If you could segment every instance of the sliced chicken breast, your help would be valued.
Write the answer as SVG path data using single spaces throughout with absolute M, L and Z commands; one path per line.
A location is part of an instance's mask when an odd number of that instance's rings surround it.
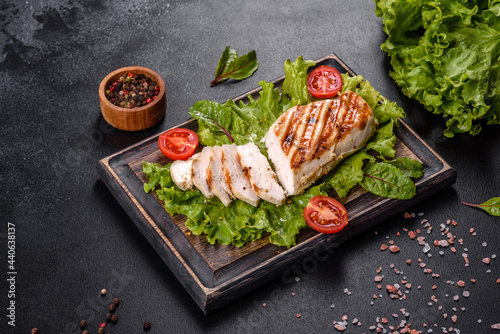
M 256 207 L 259 203 L 260 199 L 253 190 L 252 186 L 244 173 L 240 162 L 240 158 L 237 151 L 237 146 L 234 144 L 222 146 L 222 153 L 223 171 L 225 183 L 229 188 L 234 197 L 239 199 Z
M 212 171 L 208 167 L 210 162 L 213 158 L 213 148 L 206 145 L 201 152 L 200 156 L 194 159 L 192 163 L 192 180 L 195 187 L 201 191 L 206 198 L 212 198 L 214 194 L 211 190 L 207 182 L 207 179 L 212 178 L 208 171 Z
M 172 179 L 174 182 L 181 190 L 186 191 L 193 188 L 192 172 L 192 168 L 193 160 L 198 158 L 202 155 L 200 153 L 196 153 L 187 160 L 177 160 L 172 163 L 170 167 L 170 171 Z
M 256 145 L 252 143 L 249 143 L 241 146 L 237 146 L 237 150 L 244 175 L 247 177 L 255 193 L 262 199 L 274 204 L 279 205 L 283 204 L 286 197 L 284 191 L 277 181 L 276 176 L 267 159 L 260 151 Z
M 207 176 L 207 183 L 212 193 L 217 196 L 226 207 L 232 202 L 232 193 L 230 189 L 228 184 L 224 181 L 223 164 L 223 157 L 222 150 L 221 146 L 213 146 L 213 156 L 208 165 Z
M 281 115 L 271 127 L 265 137 L 269 158 L 273 163 L 280 182 L 289 195 L 296 195 L 312 184 L 324 174 L 331 170 L 340 160 L 353 153 L 363 146 L 376 130 L 377 122 L 369 105 L 357 94 L 351 91 L 347 91 L 334 100 L 323 100 L 314 102 L 304 106 L 297 106 L 290 109 Z

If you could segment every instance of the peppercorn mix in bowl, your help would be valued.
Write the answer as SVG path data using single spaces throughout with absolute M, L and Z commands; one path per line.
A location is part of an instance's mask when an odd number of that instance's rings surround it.
M 99 89 L 99 96 L 102 115 L 109 124 L 118 129 L 128 131 L 136 131 L 146 129 L 158 123 L 163 117 L 166 110 L 166 100 L 165 85 L 163 80 L 159 74 L 152 70 L 144 67 L 136 66 L 119 68 L 107 75 L 101 82 Z

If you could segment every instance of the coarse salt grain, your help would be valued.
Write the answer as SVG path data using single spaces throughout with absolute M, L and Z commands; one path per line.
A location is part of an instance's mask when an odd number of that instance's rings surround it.
M 345 327 L 340 324 L 335 324 L 335 326 L 334 326 L 337 331 L 343 332 L 345 329 Z
M 389 251 L 392 253 L 396 253 L 400 251 L 400 248 L 399 247 L 395 245 L 391 245 L 390 247 L 389 245 Z

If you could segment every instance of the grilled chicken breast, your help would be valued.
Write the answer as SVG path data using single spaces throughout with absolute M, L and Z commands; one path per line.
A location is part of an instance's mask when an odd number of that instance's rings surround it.
M 201 154 L 200 153 L 196 153 L 188 159 L 184 161 L 185 160 L 177 160 L 173 162 L 170 168 L 171 177 L 174 182 L 181 190 L 186 191 L 193 188 L 192 169 L 193 160 L 199 158 Z
M 230 145 L 222 145 L 222 157 L 223 169 L 225 184 L 227 184 L 232 194 L 237 198 L 256 207 L 259 203 L 260 199 L 254 191 L 250 182 L 246 177 L 240 162 L 240 158 L 238 154 L 236 144 Z
M 226 183 L 224 178 L 222 149 L 221 146 L 213 146 L 213 156 L 208 165 L 207 176 L 207 183 L 212 193 L 216 195 L 222 202 L 226 207 L 231 203 L 232 192 L 231 191 L 228 184 Z
M 280 182 L 288 195 L 296 195 L 309 186 L 334 167 L 340 160 L 364 146 L 376 129 L 377 123 L 370 107 L 359 95 L 351 91 L 347 91 L 334 100 L 323 100 L 314 102 L 304 106 L 297 106 L 288 110 L 279 117 L 271 127 L 265 137 L 269 158 L 273 163 Z
M 254 191 L 260 198 L 277 205 L 282 205 L 286 197 L 282 188 L 277 181 L 275 172 L 272 169 L 266 157 L 262 154 L 257 146 L 252 143 L 248 143 L 248 144 L 237 146 L 237 150 L 242 168 L 244 174 L 251 184 Z
M 212 198 L 214 194 L 211 190 L 207 182 L 210 177 L 211 180 L 211 174 L 209 174 L 209 169 L 208 167 L 210 162 L 213 157 L 213 148 L 206 145 L 201 152 L 201 155 L 197 158 L 193 159 L 192 166 L 192 178 L 194 186 L 200 190 L 206 198 Z

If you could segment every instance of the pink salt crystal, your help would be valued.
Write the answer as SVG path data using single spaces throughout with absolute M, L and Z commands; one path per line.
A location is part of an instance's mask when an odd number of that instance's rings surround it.
M 400 251 L 400 248 L 399 247 L 395 245 L 391 245 L 390 247 L 389 245 L 389 251 L 392 253 L 396 253 Z
M 345 330 L 344 326 L 343 326 L 339 324 L 335 324 L 335 329 L 338 331 L 343 332 Z
M 440 240 L 439 242 L 439 246 L 443 247 L 447 247 L 449 246 L 449 242 L 446 240 Z

